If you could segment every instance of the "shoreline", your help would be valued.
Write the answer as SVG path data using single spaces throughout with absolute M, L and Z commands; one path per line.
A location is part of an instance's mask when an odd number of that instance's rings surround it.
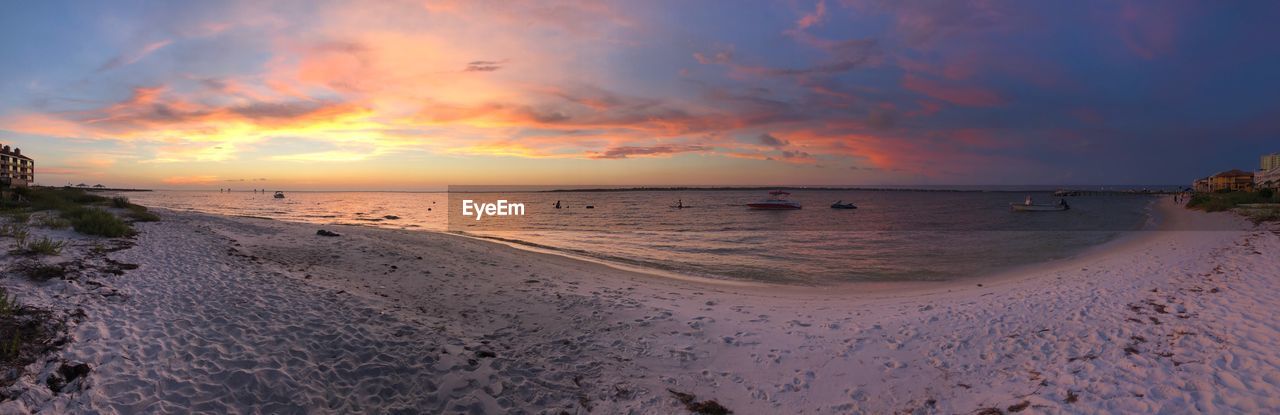
M 163 221 L 136 224 L 141 232 L 128 249 L 94 254 L 98 239 L 57 234 L 73 242 L 65 255 L 138 266 L 118 275 L 87 270 L 70 279 L 41 283 L 3 280 L 25 300 L 53 309 L 78 310 L 85 316 L 69 325 L 71 341 L 55 358 L 89 364 L 94 369 L 76 393 L 39 392 L 47 372 L 31 371 L 21 399 L 0 403 L 0 411 L 137 412 L 176 411 L 316 413 L 410 411 L 496 413 L 511 411 L 681 413 L 681 404 L 668 390 L 713 400 L 738 413 L 884 413 L 889 412 L 962 413 L 1023 405 L 1045 412 L 1161 412 L 1192 406 L 1203 412 L 1280 410 L 1280 322 L 1246 313 L 1272 309 L 1280 293 L 1279 268 L 1280 232 L 1250 227 L 1234 216 L 1172 209 L 1168 220 L 1210 223 L 1229 232 L 1171 230 L 1138 233 L 1086 255 L 1034 266 L 1012 276 L 909 289 L 899 282 L 889 289 L 786 286 L 730 286 L 661 277 L 454 234 L 350 225 L 320 225 L 156 209 Z M 342 233 L 339 237 L 316 236 L 319 227 Z
M 721 275 L 702 275 L 648 265 L 629 263 L 620 259 L 581 254 L 535 242 L 501 237 L 471 234 L 463 231 L 452 231 L 417 227 L 399 228 L 356 222 L 336 222 L 326 223 L 297 221 L 263 216 L 211 213 L 192 209 L 178 210 L 166 208 L 154 208 L 162 212 L 178 212 L 274 221 L 301 225 L 339 227 L 356 227 L 397 231 L 422 232 L 459 237 L 497 244 L 528 252 L 555 256 L 602 265 L 620 271 L 644 274 L 659 278 L 679 280 L 696 283 L 732 287 L 777 288 L 791 290 L 811 289 L 820 292 L 834 290 L 843 295 L 851 291 L 882 291 L 927 289 L 1002 280 L 1010 276 L 1032 271 L 1038 267 L 1071 261 L 1096 253 L 1147 233 L 1174 230 L 1172 225 L 1150 223 L 1156 216 L 1169 215 L 1168 209 L 1175 209 L 1169 197 L 1141 194 L 1152 198 L 1148 207 L 1151 211 L 1147 222 L 1139 229 L 1117 232 L 1118 236 L 1100 244 L 1086 247 L 1062 257 L 1021 264 L 990 270 L 980 274 L 949 278 L 945 280 L 843 281 L 824 283 L 793 283 L 765 281 Z

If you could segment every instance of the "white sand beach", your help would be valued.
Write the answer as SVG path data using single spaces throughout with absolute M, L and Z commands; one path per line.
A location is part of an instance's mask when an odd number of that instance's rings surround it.
M 162 222 L 139 224 L 135 246 L 112 251 L 100 240 L 61 231 L 40 231 L 74 241 L 61 257 L 89 259 L 74 278 L 40 283 L 9 275 L 0 282 L 25 301 L 53 309 L 84 311 L 69 322 L 70 343 L 48 360 L 37 362 L 9 389 L 20 396 L 0 405 L 0 413 L 625 413 L 688 413 L 671 390 L 715 401 L 737 414 L 950 413 L 1266 413 L 1280 410 L 1280 231 L 1257 227 L 1232 215 L 1186 211 L 1163 199 L 1158 206 L 1164 224 L 1206 222 L 1238 231 L 1147 231 L 1064 260 L 986 278 L 939 283 L 788 287 L 672 279 L 445 233 L 292 223 L 161 210 Z M 72 390 L 58 393 L 45 386 L 54 359 L 89 363 L 93 371 Z M 106 259 L 138 267 L 114 276 Z M 339 237 L 316 236 L 320 228 L 339 232 Z

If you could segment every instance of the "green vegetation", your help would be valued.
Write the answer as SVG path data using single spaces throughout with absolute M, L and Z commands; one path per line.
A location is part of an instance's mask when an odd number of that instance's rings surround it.
M 1244 204 L 1267 203 L 1275 203 L 1280 202 L 1273 193 L 1269 191 L 1249 192 L 1238 192 L 1231 192 L 1200 193 L 1193 195 L 1187 205 L 1188 208 L 1203 210 L 1209 212 L 1227 211 Z
M 81 207 L 67 212 L 63 212 L 63 217 L 69 220 L 74 230 L 83 234 L 110 237 L 118 237 L 131 235 L 135 233 L 128 224 L 113 214 L 102 209 Z
M 127 216 L 137 222 L 152 222 L 159 221 L 160 217 L 157 215 L 148 211 L 146 207 L 139 205 L 129 205 Z
M 20 252 L 37 255 L 56 255 L 60 254 L 62 249 L 65 245 L 65 241 L 56 241 L 47 237 L 43 237 L 33 241 L 28 241 L 24 238 L 18 241 L 18 249 Z
M 20 375 L 25 366 L 35 361 L 36 357 L 48 350 L 48 342 L 52 339 L 52 335 L 62 329 L 62 323 L 56 319 L 47 311 L 23 306 L 4 287 L 0 286 L 0 371 L 16 370 Z M 8 386 L 0 383 L 0 387 Z
M 131 204 L 128 198 L 124 196 L 116 196 L 111 198 L 111 205 L 114 207 L 123 209 L 128 208 L 132 205 Z
M 1259 224 L 1265 222 L 1280 222 L 1280 207 L 1270 207 L 1268 208 L 1252 208 L 1242 209 L 1242 213 L 1256 224 Z
M 6 209 L 3 214 L 6 217 L 14 224 L 26 224 L 30 219 L 30 211 L 23 209 Z
M 71 225 L 70 221 L 52 214 L 47 214 L 37 219 L 37 225 L 46 228 L 58 230 L 69 228 Z
M 16 239 L 20 242 L 25 240 L 29 235 L 28 226 L 16 224 L 8 223 L 6 224 L 0 224 L 0 236 L 8 237 L 12 237 Z
M 119 196 L 108 198 L 103 196 L 91 194 L 80 189 L 64 188 L 20 188 L 14 190 L 15 198 L 4 202 L 3 210 L 18 223 L 26 223 L 32 211 L 46 211 L 51 213 L 41 217 L 37 225 L 55 229 L 63 229 L 69 227 L 82 234 L 110 237 L 128 236 L 135 233 L 129 223 L 104 208 L 114 208 L 127 210 L 122 215 L 135 222 L 147 222 L 161 220 L 158 215 L 148 212 L 146 207 L 132 204 L 127 197 Z

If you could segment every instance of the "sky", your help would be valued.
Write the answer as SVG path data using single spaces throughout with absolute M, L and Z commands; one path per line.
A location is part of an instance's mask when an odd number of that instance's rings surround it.
M 99 183 L 114 187 L 416 190 L 451 185 L 863 185 L 1181 184 L 1227 168 L 1257 169 L 1259 156 L 1280 149 L 1280 2 L 782 0 L 778 1 L 283 1 L 23 2 L 0 6 L 0 141 L 36 159 L 38 184 Z

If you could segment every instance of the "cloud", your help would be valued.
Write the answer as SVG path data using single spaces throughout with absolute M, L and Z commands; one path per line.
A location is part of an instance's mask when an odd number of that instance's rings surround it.
M 930 97 L 958 105 L 972 107 L 988 107 L 1001 105 L 1006 102 L 1000 95 L 995 92 L 982 87 L 976 86 L 943 83 L 907 73 L 902 80 L 902 86 L 906 89 L 920 93 Z
M 1187 15 L 1195 15 L 1194 2 L 1169 2 L 1157 5 L 1147 5 L 1140 2 L 1124 2 L 1120 6 L 1115 24 L 1115 29 L 1124 45 L 1135 55 L 1142 59 L 1150 60 L 1172 53 L 1176 48 L 1177 38 L 1180 32 L 1181 17 Z
M 826 12 L 826 5 L 824 0 L 819 0 L 816 4 L 814 12 L 804 14 L 801 18 L 797 20 L 795 30 L 805 30 L 820 23 L 825 18 Z
M 123 66 L 131 65 L 140 61 L 149 55 L 173 43 L 173 40 L 162 40 L 147 44 L 136 50 L 123 54 L 117 56 L 109 60 L 99 67 L 96 71 L 101 72 L 117 68 Z
M 714 64 L 728 67 L 731 74 L 739 77 L 750 76 L 785 77 L 815 75 L 831 75 L 844 73 L 855 69 L 873 66 L 879 64 L 882 54 L 878 41 L 874 39 L 851 39 L 836 41 L 821 39 L 797 31 L 792 35 L 813 46 L 820 48 L 828 53 L 829 59 L 811 65 L 796 67 L 780 67 L 740 63 L 735 61 L 732 50 L 720 50 L 709 56 L 702 53 L 694 53 L 693 57 L 701 64 L 707 65 Z
M 463 70 L 465 72 L 492 72 L 503 68 L 505 61 L 487 61 L 480 60 L 469 62 Z
M 684 145 L 680 146 L 672 145 L 665 145 L 661 146 L 647 147 L 624 146 L 611 148 L 602 153 L 593 154 L 591 158 L 606 159 L 624 159 L 630 156 L 646 156 L 665 155 L 688 152 L 696 152 L 709 151 L 710 148 L 698 145 Z
M 196 175 L 194 176 L 175 176 L 167 177 L 161 180 L 162 183 L 173 185 L 189 185 L 210 184 L 218 181 L 218 177 L 215 175 Z
M 765 133 L 758 136 L 757 138 L 760 144 L 767 146 L 774 147 L 781 147 L 785 146 L 789 144 L 786 140 L 781 139 L 767 133 Z

